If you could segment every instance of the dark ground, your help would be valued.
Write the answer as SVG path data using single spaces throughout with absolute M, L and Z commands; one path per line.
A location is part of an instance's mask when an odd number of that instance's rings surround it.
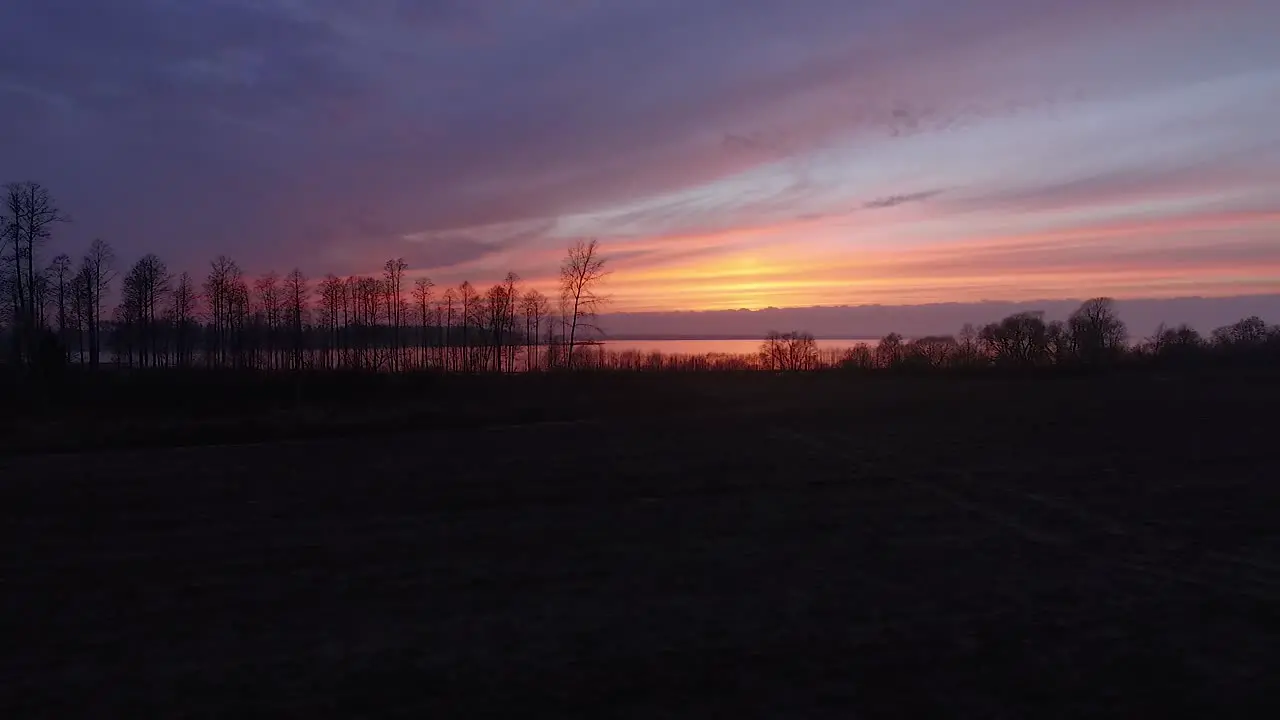
M 762 379 L 715 385 L 639 418 L 600 413 L 577 421 L 232 446 L 0 457 L 0 717 L 305 715 L 451 717 L 486 714 L 604 717 L 1175 716 L 1270 716 L 1280 707 L 1275 681 L 1280 665 L 1280 384 L 1274 376 L 1147 376 L 1127 377 Z

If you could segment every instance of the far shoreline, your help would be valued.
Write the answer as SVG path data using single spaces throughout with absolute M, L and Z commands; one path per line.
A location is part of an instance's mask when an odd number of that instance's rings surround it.
M 655 335 L 633 334 L 615 335 L 591 339 L 598 342 L 627 342 L 650 341 L 762 341 L 766 338 L 762 335 L 738 334 L 722 335 L 684 335 L 662 334 Z M 879 338 L 863 336 L 823 335 L 814 335 L 814 340 L 835 341 L 866 342 L 876 342 Z

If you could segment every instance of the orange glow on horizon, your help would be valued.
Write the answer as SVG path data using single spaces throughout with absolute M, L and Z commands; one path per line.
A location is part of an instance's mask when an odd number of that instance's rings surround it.
M 1280 288 L 1280 258 L 1266 238 L 1280 236 L 1280 212 L 1217 211 L 1174 214 L 1154 219 L 1118 218 L 1080 222 L 1072 227 L 1030 232 L 966 229 L 961 221 L 944 237 L 925 236 L 914 240 L 900 228 L 848 218 L 800 220 L 739 229 L 636 238 L 600 238 L 611 273 L 602 291 L 611 297 L 607 312 L 684 311 L 825 305 L 900 305 L 991 300 L 1013 301 L 1107 295 L 1119 298 L 1240 295 L 1275 292 Z M 504 275 L 506 267 L 531 260 L 544 271 L 523 277 L 525 285 L 553 295 L 557 284 L 554 271 L 564 250 L 551 240 L 535 249 L 525 249 L 519 255 L 500 253 L 450 269 L 449 274 L 433 278 L 442 285 Z
M 612 311 L 747 309 L 803 305 L 898 304 L 1038 299 L 1100 294 L 1118 297 L 1222 296 L 1276 291 L 1280 286 L 1280 262 L 1260 244 L 1235 240 L 1220 243 L 1221 253 L 1207 252 L 1181 238 L 1193 234 L 1252 227 L 1272 234 L 1280 224 L 1280 213 L 1217 213 L 1144 221 L 1125 221 L 1031 234 L 975 238 L 903 249 L 824 247 L 803 255 L 785 243 L 736 251 L 725 232 L 712 236 L 727 247 L 724 254 L 693 262 L 656 263 L 635 269 L 617 264 L 610 285 Z M 750 230 L 752 236 L 781 231 L 788 235 L 800 228 L 794 225 Z

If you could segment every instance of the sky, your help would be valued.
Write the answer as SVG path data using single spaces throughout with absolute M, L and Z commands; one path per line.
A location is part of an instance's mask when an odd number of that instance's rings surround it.
M 623 313 L 826 305 L 963 303 L 1108 296 L 1120 298 L 1225 297 L 1280 293 L 1280 3 L 1269 0 L 426 0 L 6 0 L 0 14 L 0 180 L 39 180 L 74 219 L 54 240 L 72 250 L 102 236 L 124 261 L 155 251 L 174 269 L 202 273 L 215 255 L 229 254 L 250 274 L 301 267 L 308 275 L 372 273 L 393 256 L 440 285 L 495 282 L 510 269 L 549 291 L 565 247 L 578 238 L 598 238 L 608 259 L 610 310 Z

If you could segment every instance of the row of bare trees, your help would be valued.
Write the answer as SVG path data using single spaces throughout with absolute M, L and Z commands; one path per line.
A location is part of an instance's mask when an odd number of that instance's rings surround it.
M 1126 343 L 1099 356 L 1087 336 L 1069 337 L 1071 323 L 1045 323 L 1039 313 L 1015 315 L 979 328 L 967 326 L 957 335 L 934 335 L 908 340 L 894 332 L 873 343 L 860 343 L 850 347 L 822 347 L 811 334 L 803 332 L 769 333 L 756 353 L 666 353 L 633 349 L 614 350 L 606 346 L 595 346 L 580 358 L 579 367 L 628 372 L 679 372 L 869 370 L 903 369 L 928 370 L 1076 367 L 1219 364 L 1225 362 L 1280 365 L 1280 326 L 1270 325 L 1253 316 L 1216 330 L 1207 338 L 1187 326 L 1161 327 L 1151 337 L 1136 343 Z
M 575 243 L 564 263 L 564 286 L 556 314 L 546 294 L 525 286 L 514 271 L 483 292 L 466 281 L 441 291 L 425 276 L 406 283 L 408 264 L 401 258 L 386 260 L 381 276 L 340 276 L 330 273 L 313 284 L 298 268 L 282 276 L 272 271 L 251 280 L 233 259 L 219 255 L 199 284 L 186 272 L 175 280 L 158 257 L 149 254 L 136 262 L 124 276 L 110 344 L 118 363 L 131 367 L 194 366 L 284 370 L 310 368 L 383 371 L 430 370 L 472 372 L 573 367 L 575 349 L 581 346 L 581 329 L 590 327 L 602 298 L 596 292 L 604 271 L 596 242 Z
M 410 266 L 401 258 L 388 259 L 377 276 L 329 274 L 313 282 L 300 270 L 249 277 L 231 257 L 217 256 L 201 279 L 183 271 L 175 276 L 157 254 L 145 254 L 120 275 L 111 245 L 95 239 L 77 263 L 65 252 L 44 263 L 43 254 L 56 226 L 69 221 L 44 186 L 30 182 L 6 185 L 0 223 L 0 323 L 9 351 L 0 355 L 24 366 L 41 367 L 74 361 L 97 367 L 105 362 L 128 367 L 194 367 L 287 370 L 308 368 L 386 371 L 425 369 L 452 372 L 499 372 L 589 367 L 635 370 L 759 369 L 794 372 L 829 367 L 894 368 L 1097 366 L 1139 359 L 1183 360 L 1280 355 L 1280 329 L 1254 317 L 1219 329 L 1206 339 L 1189 327 L 1161 328 L 1147 341 L 1133 345 L 1111 299 L 1099 297 L 1085 302 L 1064 321 L 1047 322 L 1041 312 L 1018 313 L 978 328 L 967 324 L 957 336 L 931 336 L 910 340 L 892 333 L 873 345 L 823 352 L 807 332 L 769 333 L 756 355 L 681 357 L 631 352 L 607 352 L 594 341 L 601 335 L 594 319 L 606 298 L 599 292 L 608 270 L 595 240 L 573 243 L 563 261 L 556 296 L 549 297 L 510 273 L 483 292 L 469 282 L 441 289 L 425 276 L 409 278 Z M 117 301 L 109 317 L 104 317 L 111 296 Z
M 1012 315 L 978 329 L 967 324 L 957 336 L 926 336 L 908 342 L 899 334 L 890 332 L 873 346 L 863 345 L 845 350 L 838 358 L 823 358 L 812 335 L 803 332 L 769 333 L 759 351 L 760 368 L 768 370 L 807 370 L 834 365 L 865 368 L 987 366 L 1038 366 L 1054 364 L 1105 364 L 1119 359 L 1127 350 L 1127 330 L 1115 311 L 1114 302 L 1108 298 L 1097 298 L 1085 302 L 1064 322 L 1046 322 L 1040 312 L 1029 312 Z
M 1063 366 L 1085 367 L 1156 361 L 1209 362 L 1224 359 L 1239 359 L 1280 362 L 1280 326 L 1270 325 L 1256 316 L 1216 329 L 1207 339 L 1190 326 L 1159 327 L 1152 336 L 1140 342 L 1133 343 L 1110 298 L 1095 298 L 1085 302 L 1064 321 L 1046 321 L 1040 312 L 1017 313 L 978 328 L 967 324 L 958 335 L 926 336 L 909 341 L 893 332 L 876 343 L 847 349 L 833 362 L 823 359 L 814 346 L 809 346 L 806 366 L 837 366 L 859 368 L 970 368 L 993 367 L 1021 368 Z M 774 361 L 776 342 L 766 339 L 761 351 L 761 365 L 767 369 L 796 369 Z
M 6 300 L 0 319 L 9 350 L 1 356 L 27 368 L 78 362 L 97 367 L 105 362 L 126 367 L 204 367 L 279 370 L 311 368 L 389 371 L 416 369 L 475 372 L 576 367 L 583 343 L 592 344 L 599 333 L 594 319 L 606 297 L 599 292 L 608 271 L 596 240 L 574 242 L 562 265 L 556 302 L 535 288 L 527 288 L 514 271 L 483 292 L 468 281 L 440 291 L 428 277 L 409 277 L 410 268 L 403 257 L 387 260 L 378 276 L 326 276 L 313 283 L 300 269 L 250 278 L 233 258 L 218 256 L 201 279 L 183 271 L 175 276 L 159 256 L 148 253 L 120 271 L 110 244 L 95 239 L 77 266 L 67 254 L 58 254 L 46 265 L 41 257 L 57 223 L 69 222 L 47 189 L 35 182 L 5 185 L 5 205 L 0 220 L 0 287 Z M 111 297 L 117 301 L 109 316 L 104 316 Z
M 0 210 L 0 291 L 7 302 L 0 303 L 0 327 L 7 328 L 7 356 L 19 364 L 35 366 L 58 361 L 65 353 L 65 339 L 74 338 L 82 353 L 88 349 L 90 364 L 99 364 L 104 310 L 110 288 L 115 278 L 113 253 L 109 245 L 98 239 L 91 243 L 77 265 L 67 253 L 58 254 L 45 266 L 41 256 L 57 225 L 70 219 L 57 205 L 47 188 L 33 181 L 5 185 L 3 206 Z

